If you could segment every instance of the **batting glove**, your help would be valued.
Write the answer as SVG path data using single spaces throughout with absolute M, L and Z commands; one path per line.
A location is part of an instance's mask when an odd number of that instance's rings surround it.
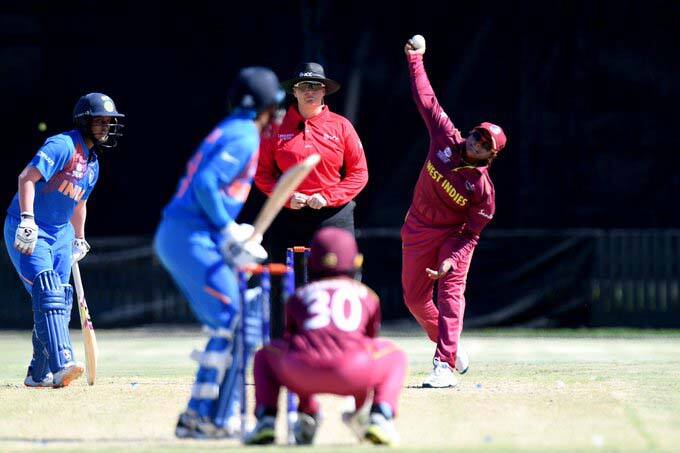
M 233 222 L 222 230 L 224 239 L 220 247 L 222 255 L 226 262 L 238 268 L 264 261 L 268 255 L 264 248 L 260 245 L 261 237 L 253 237 L 254 227 L 249 224 L 238 224 Z
M 72 262 L 76 262 L 82 260 L 90 250 L 90 246 L 84 238 L 75 238 L 72 243 Z
M 14 247 L 23 254 L 30 255 L 33 253 L 38 237 L 38 228 L 34 220 L 34 215 L 30 213 L 21 213 L 21 221 L 16 231 L 15 238 Z

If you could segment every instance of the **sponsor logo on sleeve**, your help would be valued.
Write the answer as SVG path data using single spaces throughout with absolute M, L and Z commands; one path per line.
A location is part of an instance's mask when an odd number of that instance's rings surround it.
M 281 140 L 285 141 L 290 140 L 294 137 L 295 134 L 293 133 L 286 133 L 284 134 L 278 134 L 278 139 Z
M 443 149 L 438 151 L 437 151 L 436 155 L 441 161 L 445 163 L 449 163 L 451 159 L 452 153 L 450 147 L 447 147 Z
M 493 218 L 493 214 L 485 213 L 487 212 L 483 209 L 482 209 L 477 213 L 483 217 L 484 217 L 490 220 Z
M 54 166 L 55 164 L 54 160 L 47 155 L 44 151 L 39 151 L 38 154 L 38 156 L 45 160 L 50 166 Z

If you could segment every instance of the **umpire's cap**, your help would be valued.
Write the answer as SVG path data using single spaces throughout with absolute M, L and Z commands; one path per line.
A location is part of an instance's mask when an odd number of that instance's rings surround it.
M 274 72 L 267 68 L 263 67 L 246 67 L 241 70 L 231 86 L 229 94 L 229 98 L 233 106 L 249 109 L 253 109 L 258 112 L 267 108 L 278 105 L 285 97 L 285 93 L 280 87 L 278 78 Z
M 326 227 L 319 230 L 312 239 L 311 248 L 308 265 L 311 272 L 320 275 L 330 276 L 344 274 L 353 274 L 359 271 L 363 263 L 363 256 L 359 253 L 356 241 L 353 235 L 346 230 L 335 227 Z

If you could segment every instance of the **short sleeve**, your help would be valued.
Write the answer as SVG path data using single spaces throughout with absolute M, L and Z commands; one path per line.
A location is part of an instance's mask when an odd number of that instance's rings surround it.
M 29 165 L 38 169 L 46 181 L 50 180 L 54 174 L 63 169 L 74 153 L 73 147 L 68 145 L 66 141 L 62 139 L 50 137 L 43 145 L 32 159 Z

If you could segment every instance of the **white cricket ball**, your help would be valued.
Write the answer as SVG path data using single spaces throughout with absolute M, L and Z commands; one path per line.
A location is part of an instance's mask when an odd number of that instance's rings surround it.
M 426 44 L 425 39 L 422 35 L 418 34 L 416 34 L 410 40 L 413 47 L 416 49 L 424 48 Z

